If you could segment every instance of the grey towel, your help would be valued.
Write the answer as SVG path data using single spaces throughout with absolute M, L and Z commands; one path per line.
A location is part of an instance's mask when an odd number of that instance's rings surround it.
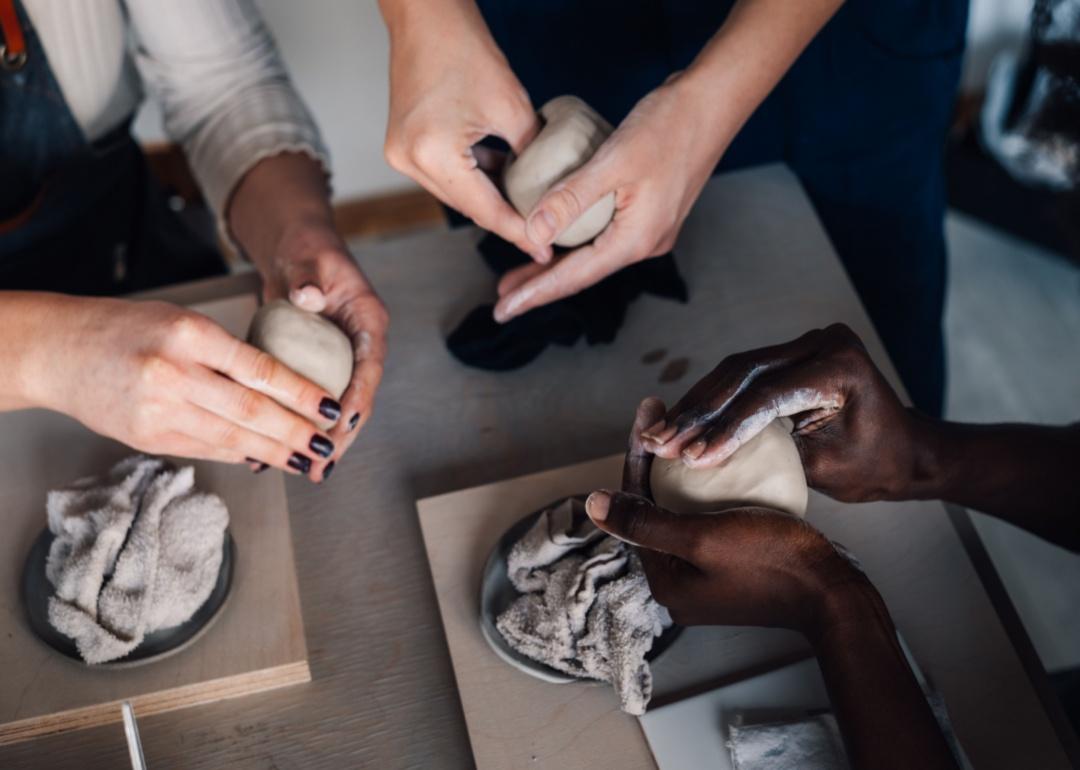
M 119 658 L 134 650 L 149 632 L 186 622 L 207 599 L 215 584 L 221 564 L 224 533 L 228 523 L 228 511 L 219 497 L 198 492 L 194 487 L 194 468 L 176 469 L 159 458 L 136 456 L 120 462 L 104 476 L 79 480 L 67 488 L 50 492 L 47 499 L 48 526 L 54 535 L 45 571 L 56 592 L 49 602 L 49 621 L 56 629 L 75 640 L 79 652 L 87 663 L 100 663 Z
M 496 626 L 508 643 L 518 652 L 569 674 L 613 683 L 624 711 L 637 715 L 643 714 L 652 692 L 652 674 L 645 658 L 656 637 L 672 624 L 668 612 L 652 598 L 640 561 L 632 548 L 597 529 L 588 518 L 580 501 L 571 499 L 543 513 L 511 551 L 507 565 L 511 582 L 522 595 L 497 619 Z

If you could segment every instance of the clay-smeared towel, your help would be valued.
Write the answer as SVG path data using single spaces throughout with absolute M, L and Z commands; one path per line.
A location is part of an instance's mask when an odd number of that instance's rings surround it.
M 177 469 L 157 457 L 136 456 L 122 461 L 103 476 L 79 480 L 67 488 L 51 491 L 47 498 L 48 525 L 53 535 L 45 573 L 56 590 L 49 603 L 49 621 L 57 630 L 74 639 L 81 656 L 89 663 L 102 663 L 122 657 L 138 647 L 147 633 L 184 623 L 206 601 L 215 585 L 222 560 L 222 546 L 229 512 L 219 497 L 195 490 L 193 467 Z
M 511 582 L 522 595 L 497 619 L 496 626 L 508 643 L 518 652 L 568 674 L 612 682 L 624 711 L 636 715 L 643 714 L 652 692 L 651 671 L 645 657 L 657 636 L 672 624 L 668 611 L 653 599 L 637 555 L 630 546 L 604 534 L 590 522 L 580 500 L 570 499 L 544 512 L 510 552 L 507 566 Z

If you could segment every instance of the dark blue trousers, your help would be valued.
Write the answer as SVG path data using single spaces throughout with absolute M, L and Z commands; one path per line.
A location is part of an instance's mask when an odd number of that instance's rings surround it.
M 848 0 L 740 132 L 718 167 L 718 171 L 783 160 L 799 177 L 917 407 L 937 416 L 942 410 L 945 381 L 945 358 L 942 331 L 946 262 L 943 222 L 945 204 L 942 159 L 944 142 L 959 76 L 967 14 L 966 0 Z M 579 95 L 617 125 L 639 99 L 673 72 L 686 67 L 723 21 L 731 4 L 720 0 L 479 0 L 493 34 L 536 105 L 565 92 Z

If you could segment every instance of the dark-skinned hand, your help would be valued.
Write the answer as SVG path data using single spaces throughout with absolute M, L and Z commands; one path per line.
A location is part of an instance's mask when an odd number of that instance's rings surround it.
M 793 418 L 794 436 L 810 486 L 847 503 L 900 498 L 911 488 L 916 474 L 917 435 L 921 418 L 904 406 L 871 359 L 858 336 L 844 325 L 838 323 L 824 329 L 814 330 L 790 342 L 729 356 L 690 389 L 682 399 L 643 431 L 646 449 L 669 460 L 681 457 L 689 467 L 701 468 L 719 465 L 778 416 Z
M 850 590 L 873 590 L 865 576 L 842 555 L 825 536 L 798 517 L 762 508 L 741 508 L 714 514 L 679 515 L 654 505 L 648 480 L 652 457 L 641 435 L 643 428 L 656 422 L 665 410 L 658 399 L 646 399 L 638 409 L 624 466 L 623 492 L 596 491 L 587 499 L 586 510 L 598 527 L 611 535 L 637 546 L 654 597 L 670 610 L 673 620 L 680 625 L 746 625 L 784 627 L 816 636 L 826 614 L 825 602 Z

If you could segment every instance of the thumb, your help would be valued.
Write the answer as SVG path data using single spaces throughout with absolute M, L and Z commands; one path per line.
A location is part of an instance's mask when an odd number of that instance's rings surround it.
M 289 301 L 298 308 L 315 313 L 321 313 L 327 307 L 327 299 L 320 273 L 317 260 L 304 260 L 291 263 L 286 270 L 286 290 Z
M 555 185 L 544 194 L 527 217 L 526 234 L 533 243 L 540 246 L 550 245 L 558 236 L 603 197 L 616 188 L 615 180 L 606 172 L 607 164 L 595 161 L 595 157 L 590 161 Z
M 599 490 L 591 494 L 586 502 L 586 512 L 597 527 L 616 538 L 633 545 L 669 554 L 691 562 L 700 527 L 698 517 L 677 515 L 654 504 L 645 498 L 632 494 Z

